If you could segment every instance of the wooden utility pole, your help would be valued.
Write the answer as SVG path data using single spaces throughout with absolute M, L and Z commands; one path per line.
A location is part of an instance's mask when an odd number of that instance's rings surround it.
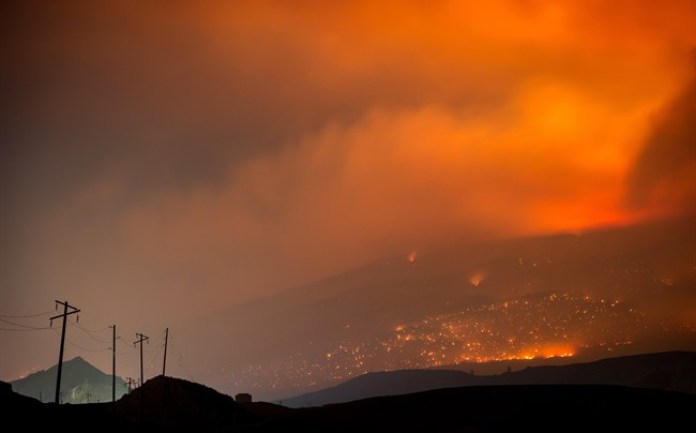
M 71 305 L 66 301 L 63 302 L 55 300 L 56 304 L 61 304 L 64 308 L 63 313 L 50 318 L 50 323 L 51 327 L 54 319 L 61 318 L 63 319 L 62 324 L 61 340 L 59 353 L 59 357 L 55 395 L 55 403 L 60 405 L 60 388 L 61 384 L 62 368 L 64 349 L 65 335 L 66 333 L 67 317 L 69 315 L 78 313 L 82 311 Z
M 164 376 L 166 373 L 166 363 L 167 355 L 168 335 L 168 328 L 166 328 L 165 333 L 165 339 L 164 352 L 163 367 L 163 371 L 162 375 Z
M 140 345 L 140 385 L 141 387 L 144 383 L 144 378 L 143 357 L 143 346 L 142 342 L 149 341 L 149 337 L 141 333 L 136 333 L 138 340 L 134 342 L 134 346 L 139 343 Z
M 112 328 L 112 404 L 116 399 L 116 326 L 115 324 L 111 326 Z

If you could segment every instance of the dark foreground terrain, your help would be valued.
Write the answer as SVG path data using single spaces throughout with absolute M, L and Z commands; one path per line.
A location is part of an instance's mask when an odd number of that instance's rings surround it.
M 381 396 L 407 394 L 436 389 L 470 386 L 548 385 L 609 385 L 668 390 L 696 394 L 696 352 L 663 352 L 602 359 L 597 361 L 553 366 L 528 367 L 522 370 L 494 375 L 476 375 L 463 371 L 442 369 L 432 370 L 402 370 L 386 372 L 373 372 L 362 375 L 335 386 L 295 397 L 283 399 L 280 404 L 290 407 L 306 407 L 340 403 Z
M 477 386 L 434 390 L 404 395 L 373 398 L 315 408 L 293 409 L 267 403 L 237 404 L 229 397 L 204 386 L 182 380 L 160 376 L 149 381 L 142 387 L 113 404 L 108 403 L 58 406 L 44 403 L 14 393 L 8 385 L 3 383 L 0 392 L 4 426 L 16 426 L 23 431 L 32 431 L 44 427 L 106 432 L 139 431 L 157 432 L 176 431 L 244 432 L 343 432 L 366 431 L 395 432 L 479 432 L 527 429 L 534 431 L 579 431 L 645 429 L 660 431 L 676 431 L 692 424 L 696 395 L 677 392 L 616 386 L 590 385 L 551 385 Z

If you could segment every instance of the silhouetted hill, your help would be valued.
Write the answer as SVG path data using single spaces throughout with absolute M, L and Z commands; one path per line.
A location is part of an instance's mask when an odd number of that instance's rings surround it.
M 3 409 L 3 422 L 22 431 L 37 431 L 58 426 L 60 430 L 75 429 L 94 429 L 101 432 L 177 432 L 181 431 L 214 432 L 236 431 L 238 427 L 251 424 L 262 423 L 270 417 L 285 413 L 291 409 L 269 403 L 249 403 L 238 405 L 231 398 L 203 385 L 176 378 L 157 376 L 115 403 L 95 403 L 75 405 L 67 404 L 42 403 L 35 399 L 13 392 L 10 384 L 0 382 L 0 405 Z
M 69 404 L 57 405 L 53 403 L 43 403 L 36 399 L 19 394 L 12 390 L 10 383 L 0 382 L 0 406 L 2 410 L 2 422 L 4 426 L 4 431 L 23 431 L 78 430 L 93 429 L 103 433 L 114 433 L 128 431 L 138 432 L 142 430 L 124 418 L 110 411 L 110 403 L 97 403 L 73 405 Z
M 174 431 L 222 431 L 230 426 L 254 420 L 254 415 L 248 415 L 248 411 L 241 410 L 231 397 L 220 393 L 206 386 L 180 379 L 160 375 L 148 381 L 142 386 L 134 390 L 116 403 L 115 412 L 132 422 L 143 426 Z
M 400 370 L 391 372 L 380 372 L 368 373 L 349 380 L 341 384 L 328 388 L 285 399 L 279 400 L 278 403 L 289 407 L 306 407 L 340 403 L 380 396 L 397 395 L 436 389 L 467 386 L 478 384 L 477 377 L 461 371 L 447 370 Z
M 539 386 L 500 386 L 449 388 L 395 396 L 373 398 L 315 408 L 300 409 L 268 421 L 261 425 L 253 425 L 239 431 L 248 432 L 271 432 L 290 431 L 313 432 L 345 432 L 368 431 L 393 432 L 482 432 L 523 431 L 546 432 L 569 431 L 679 431 L 692 424 L 692 415 L 696 402 L 696 395 L 664 391 L 612 386 L 545 385 Z
M 103 372 L 90 364 L 79 356 L 63 363 L 61 383 L 62 402 L 74 404 L 102 402 L 108 402 L 112 400 L 112 376 Z M 11 382 L 12 387 L 17 393 L 46 402 L 52 402 L 55 398 L 55 390 L 57 374 L 57 366 L 31 374 L 24 378 Z M 127 392 L 127 384 L 118 376 L 116 382 L 116 398 L 118 399 Z
M 3 408 L 28 407 L 34 406 L 37 407 L 41 404 L 38 400 L 14 392 L 10 383 L 0 381 L 0 403 Z
M 5 425 L 24 431 L 38 431 L 42 429 L 93 429 L 103 432 L 171 432 L 175 431 L 260 433 L 265 432 L 344 432 L 367 431 L 394 432 L 478 432 L 531 430 L 537 432 L 626 430 L 671 431 L 691 425 L 693 409 L 696 405 L 696 395 L 667 391 L 611 386 L 580 385 L 502 386 L 477 386 L 443 389 L 386 397 L 380 397 L 314 408 L 288 409 L 265 403 L 235 404 L 230 398 L 202 385 L 161 376 L 147 382 L 135 392 L 114 404 L 58 405 L 40 402 L 14 393 L 9 386 L 0 383 L 0 400 Z
M 368 373 L 333 387 L 282 400 L 282 404 L 291 407 L 301 407 L 316 406 L 345 402 L 379 396 L 404 394 L 427 390 L 467 386 L 500 385 L 540 385 L 544 384 L 557 385 L 566 384 L 583 385 L 618 385 L 680 391 L 696 394 L 696 352 L 671 352 L 611 358 L 588 363 L 554 366 L 530 367 L 524 370 L 496 375 L 475 375 L 455 370 L 409 370 L 389 372 Z
M 519 371 L 495 376 L 492 384 L 514 385 L 519 384 L 597 384 L 620 385 L 678 391 L 696 394 L 696 352 L 668 352 L 662 353 L 637 355 L 605 359 L 587 363 L 558 366 L 549 366 L 533 367 Z

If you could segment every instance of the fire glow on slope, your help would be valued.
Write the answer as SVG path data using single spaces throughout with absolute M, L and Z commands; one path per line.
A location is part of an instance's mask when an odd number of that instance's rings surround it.
M 230 386 L 235 389 L 257 387 L 271 389 L 298 389 L 327 381 L 339 381 L 372 371 L 438 367 L 458 364 L 559 357 L 573 357 L 580 349 L 601 347 L 610 352 L 617 346 L 630 345 L 636 337 L 647 329 L 645 315 L 617 300 L 595 298 L 585 295 L 561 294 L 553 293 L 508 300 L 467 308 L 458 312 L 426 317 L 415 323 L 397 325 L 384 336 L 366 341 L 343 341 L 332 349 L 313 359 L 305 353 L 294 353 L 284 360 L 247 366 L 240 372 L 228 377 Z

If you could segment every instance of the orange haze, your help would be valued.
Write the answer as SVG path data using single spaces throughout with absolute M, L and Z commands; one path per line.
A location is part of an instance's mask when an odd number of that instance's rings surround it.
M 690 211 L 695 201 L 694 62 L 696 1 L 511 0 L 507 1 L 165 1 L 86 1 L 6 2 L 2 7 L 2 113 L 9 127 L 3 131 L 0 153 L 0 239 L 2 305 L 10 314 L 52 307 L 53 299 L 67 299 L 108 324 L 140 316 L 143 326 L 181 320 L 345 270 L 390 255 L 402 257 L 431 250 L 452 241 L 586 229 Z

